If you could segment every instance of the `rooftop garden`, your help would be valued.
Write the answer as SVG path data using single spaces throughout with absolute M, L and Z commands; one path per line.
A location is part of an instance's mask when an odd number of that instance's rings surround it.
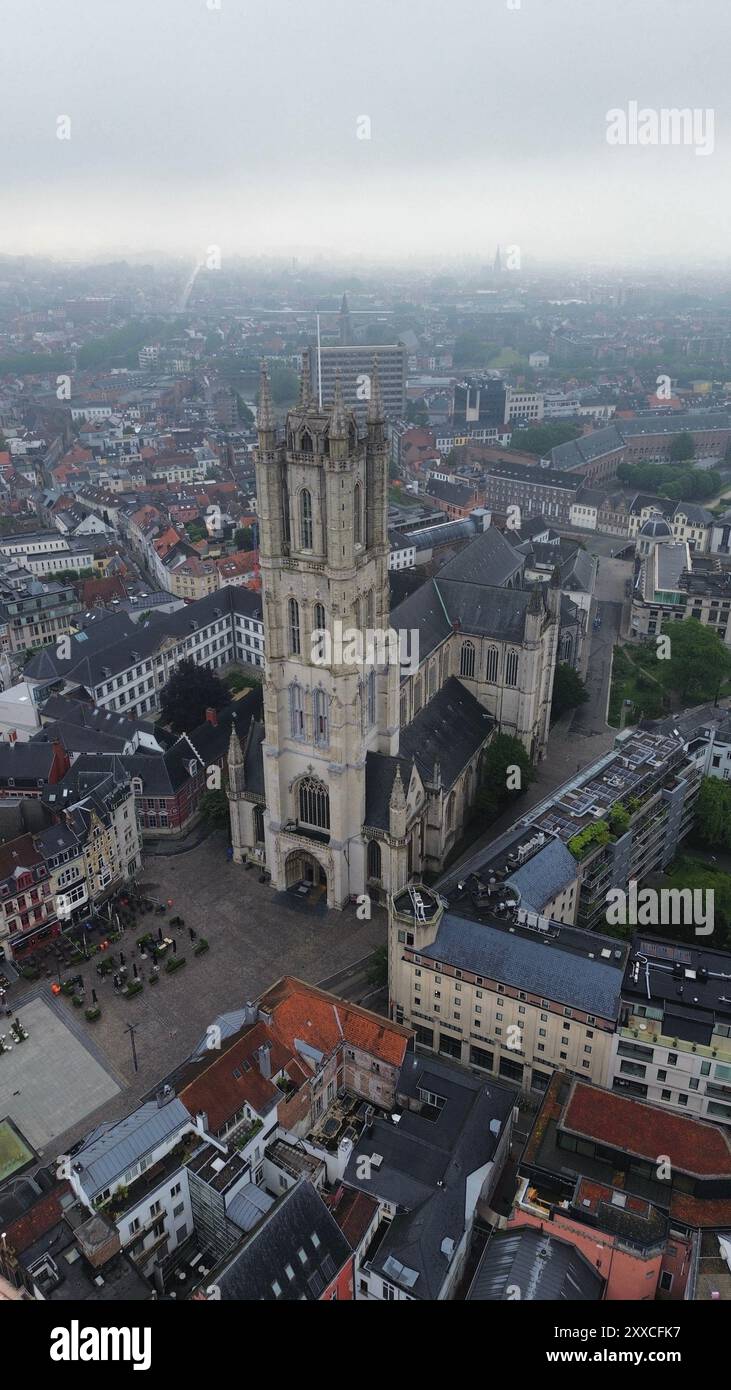
M 567 842 L 567 847 L 574 857 L 581 860 L 592 850 L 601 847 L 611 839 L 609 826 L 605 820 L 601 819 L 586 826 Z

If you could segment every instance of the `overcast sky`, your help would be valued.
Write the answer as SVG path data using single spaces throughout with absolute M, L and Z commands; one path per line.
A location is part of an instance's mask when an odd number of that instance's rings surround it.
M 318 253 L 395 259 L 493 253 L 496 242 L 521 246 L 523 260 L 661 261 L 670 256 L 692 266 L 728 260 L 731 195 L 729 140 L 731 0 L 2 0 L 0 7 L 0 252 L 70 255 L 156 249 L 202 257 L 212 244 L 222 253 Z M 634 101 L 644 108 L 687 107 L 714 111 L 713 154 L 697 155 L 693 146 L 609 146 L 606 113 Z M 57 139 L 58 118 L 69 117 L 71 139 Z M 358 139 L 358 120 L 369 118 L 371 139 Z

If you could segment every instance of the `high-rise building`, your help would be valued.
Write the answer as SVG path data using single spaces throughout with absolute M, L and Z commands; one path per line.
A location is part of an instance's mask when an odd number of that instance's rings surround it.
M 401 344 L 372 345 L 352 344 L 347 346 L 330 346 L 308 351 L 306 362 L 309 369 L 312 392 L 316 399 L 321 398 L 323 409 L 333 404 L 336 376 L 339 372 L 344 406 L 354 411 L 360 424 L 365 420 L 372 387 L 373 362 L 377 360 L 382 405 L 386 420 L 393 421 L 404 418 L 406 409 L 406 387 L 407 349 Z

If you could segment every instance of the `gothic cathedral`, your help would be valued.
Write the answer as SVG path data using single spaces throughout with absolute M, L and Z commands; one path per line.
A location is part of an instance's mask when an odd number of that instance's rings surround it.
M 323 409 L 311 393 L 309 366 L 305 362 L 298 406 L 287 414 L 283 439 L 279 439 L 266 372 L 262 376 L 258 414 L 257 495 L 266 657 L 262 720 L 232 734 L 227 763 L 233 858 L 265 866 L 275 889 L 314 896 L 336 909 L 365 893 L 381 901 L 423 873 L 438 873 L 465 828 L 480 783 L 484 751 L 500 727 L 516 735 L 536 760 L 545 753 L 561 606 L 560 589 L 521 588 L 521 558 L 492 527 L 461 554 L 472 559 L 450 577 L 449 565 L 390 614 L 388 574 L 388 443 L 376 363 L 372 371 L 365 428 L 345 405 L 338 379 L 331 408 Z M 407 628 L 417 636 L 406 674 L 399 663 L 396 644 L 338 641 L 339 633 L 382 634 Z

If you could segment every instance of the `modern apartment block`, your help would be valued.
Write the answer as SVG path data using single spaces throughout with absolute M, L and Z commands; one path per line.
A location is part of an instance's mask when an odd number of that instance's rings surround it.
M 615 939 L 582 932 L 521 908 L 516 890 L 502 889 L 482 908 L 479 895 L 446 910 L 441 896 L 422 886 L 405 890 L 391 900 L 389 916 L 389 987 L 391 1016 L 415 1030 L 417 1046 L 528 1088 L 544 1092 L 557 1066 L 601 1085 L 608 1085 L 627 946 Z
M 6 584 L 0 574 L 0 629 L 5 631 L 4 647 L 11 653 L 19 653 L 57 640 L 59 636 L 68 633 L 81 610 L 81 605 L 71 583 L 43 582 L 32 578 L 22 584 Z
M 600 931 L 605 918 L 609 888 L 627 889 L 630 880 L 642 881 L 650 872 L 663 869 L 673 859 L 679 845 L 691 826 L 703 768 L 690 752 L 682 733 L 638 729 L 618 735 L 614 749 L 559 789 L 525 818 L 533 830 L 560 839 L 577 862 L 580 883 L 576 925 Z
M 623 983 L 620 1025 L 612 1045 L 612 1089 L 709 1120 L 731 1125 L 731 958 L 727 952 L 706 947 L 699 936 L 697 945 L 639 935 L 634 936 Z
M 321 347 L 319 354 L 316 349 L 310 350 L 308 356 L 313 395 L 317 398 L 320 388 L 324 408 L 332 404 L 336 375 L 339 371 L 343 396 L 346 407 L 354 410 L 360 422 L 365 419 L 370 393 L 370 382 L 373 372 L 374 359 L 377 359 L 379 383 L 385 417 L 389 422 L 403 418 L 406 410 L 406 387 L 407 349 L 399 343 L 392 344 L 337 346 Z

